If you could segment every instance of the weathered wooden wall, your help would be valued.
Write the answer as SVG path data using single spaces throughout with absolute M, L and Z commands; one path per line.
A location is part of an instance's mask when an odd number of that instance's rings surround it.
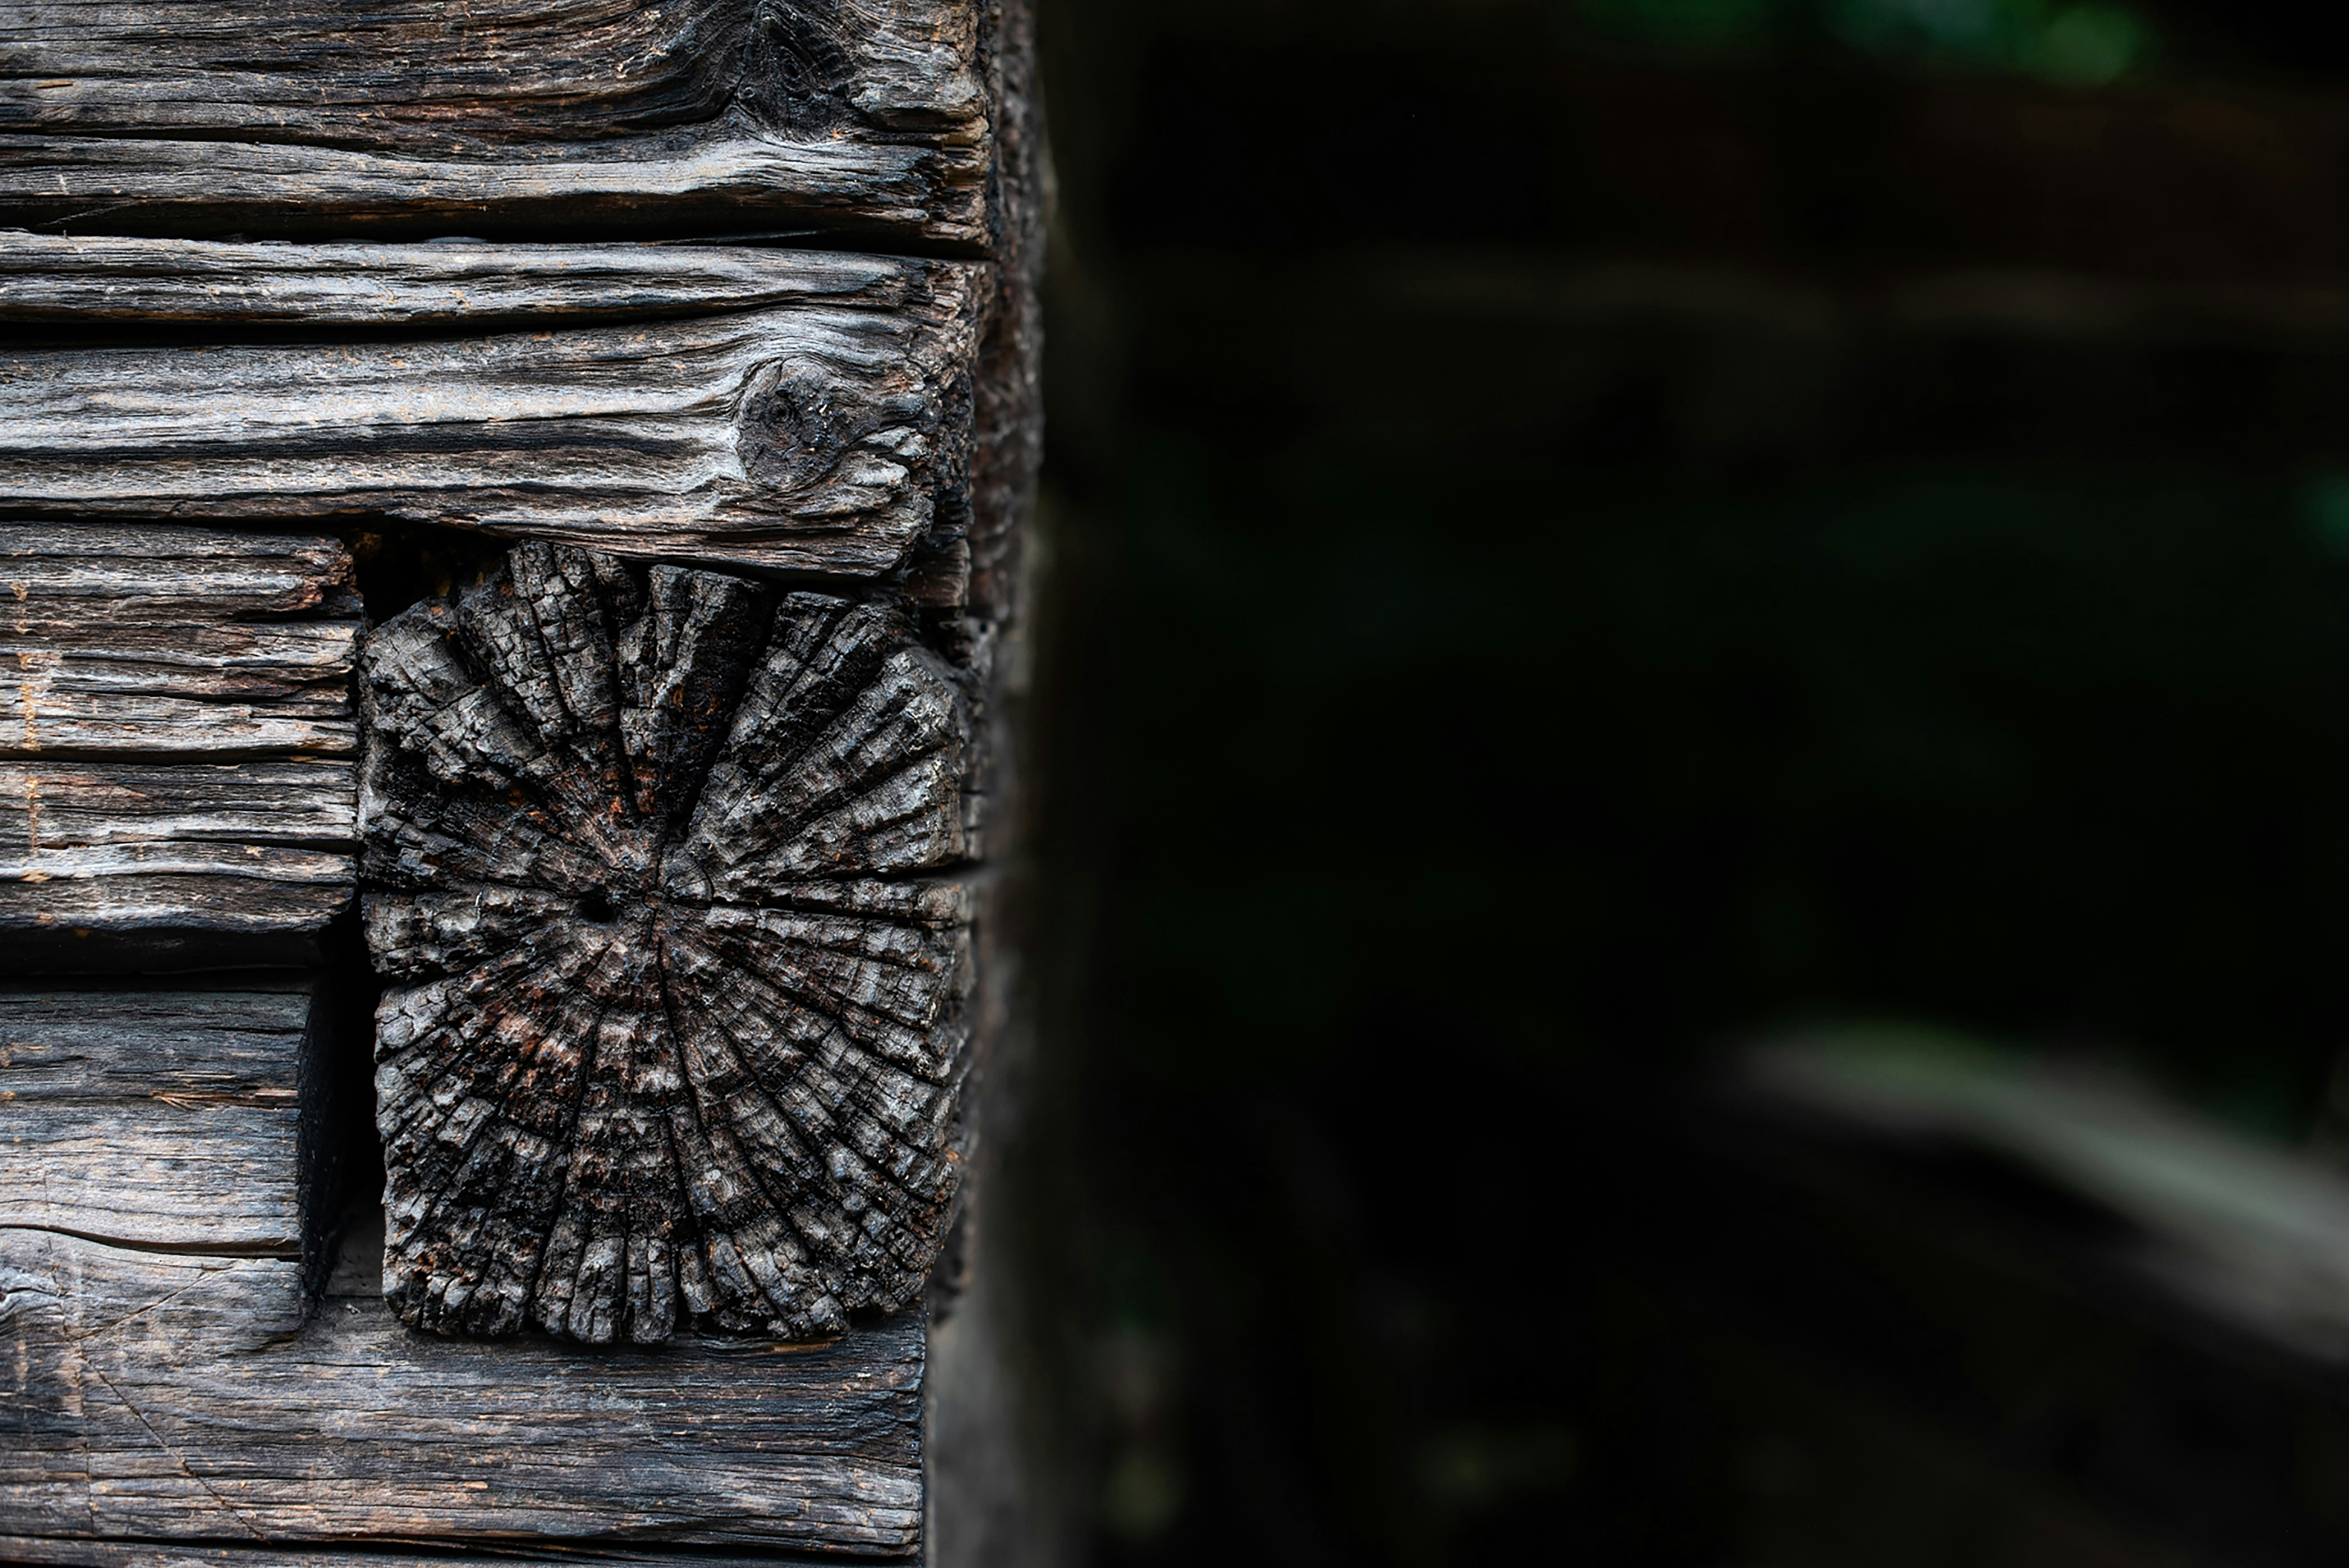
M 0 993 L 0 1102 L 5 1105 L 6 1160 L 0 1164 L 0 1210 L 10 1226 L 0 1243 L 51 1232 L 163 1253 L 301 1260 L 324 1093 L 326 1015 L 313 981 L 253 980 L 235 989 L 38 989 L 18 984 Z
M 849 1148 L 913 1101 L 875 1057 L 830 1088 L 795 1046 L 772 1066 L 814 1085 L 776 1090 L 813 1154 L 771 1177 L 847 1206 L 829 1220 L 793 1197 L 775 1233 L 843 1237 L 874 1199 L 908 1218 L 885 1285 L 827 1308 L 677 1324 L 626 1315 L 642 1346 L 417 1333 L 388 1296 L 367 1103 L 362 898 L 377 954 L 413 982 L 469 940 L 420 881 L 452 823 L 529 811 L 493 794 L 361 866 L 360 839 L 395 818 L 363 787 L 355 670 L 374 627 L 504 592 L 489 568 L 516 539 L 594 548 L 607 584 L 637 583 L 657 628 L 599 645 L 644 721 L 613 711 L 627 787 L 614 801 L 658 857 L 709 766 L 732 756 L 687 734 L 735 696 L 782 597 L 886 608 L 895 648 L 957 715 L 936 798 L 947 826 L 919 846 L 828 784 L 792 805 L 740 767 L 734 815 L 808 843 L 786 888 L 714 837 L 696 860 L 768 935 L 706 943 L 696 981 L 713 998 L 772 954 L 799 954 L 766 980 L 890 1054 L 929 971 L 966 964 L 988 810 L 1009 789 L 994 654 L 1017 614 L 1017 537 L 1035 466 L 1039 153 L 1024 10 L 947 0 L 858 6 L 701 0 L 656 8 L 508 0 L 447 17 L 368 2 L 263 16 L 202 0 L 154 8 L 57 0 L 0 21 L 0 1556 L 50 1563 L 341 1563 L 337 1551 L 564 1551 L 620 1561 L 913 1557 L 925 1543 L 925 1269 L 943 1238 L 972 1135 L 953 1097 L 1000 1019 L 952 1002 L 919 1118 L 891 1124 L 939 1164 L 919 1215 Z M 491 743 L 490 710 L 574 747 L 561 656 L 548 696 L 515 663 L 452 730 L 418 708 L 419 767 Z M 564 896 L 586 927 L 638 896 L 656 931 L 681 883 L 614 879 L 626 856 Z M 671 580 L 735 585 L 704 599 L 733 662 L 709 663 L 656 588 Z M 755 995 L 727 1028 L 779 1028 Z M 469 1224 L 427 1204 L 393 1228 Z M 495 1016 L 498 986 L 450 1005 Z M 879 786 L 895 740 L 859 765 Z

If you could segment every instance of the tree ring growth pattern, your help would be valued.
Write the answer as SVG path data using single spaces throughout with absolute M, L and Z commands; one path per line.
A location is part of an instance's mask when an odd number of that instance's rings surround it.
M 949 667 L 917 643 L 903 604 L 776 590 L 721 573 L 633 565 L 575 546 L 523 544 L 478 588 L 412 607 L 375 629 L 361 659 L 367 746 L 361 803 L 367 939 L 388 988 L 378 1014 L 377 1108 L 387 1165 L 386 1296 L 403 1322 L 435 1332 L 500 1335 L 535 1326 L 591 1343 L 661 1341 L 681 1324 L 798 1339 L 839 1332 L 857 1309 L 895 1310 L 916 1299 L 935 1258 L 960 1168 L 952 1136 L 966 1043 L 969 915 L 962 789 L 970 715 Z

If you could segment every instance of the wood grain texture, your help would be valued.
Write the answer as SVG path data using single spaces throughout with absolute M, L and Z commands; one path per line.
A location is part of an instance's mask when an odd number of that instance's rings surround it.
M 0 222 L 112 234 L 460 234 L 523 236 L 812 228 L 974 253 L 986 243 L 990 140 L 976 5 L 968 0 L 679 0 L 646 7 L 613 0 L 479 0 L 454 12 L 390 0 L 294 0 L 264 12 L 222 0 L 39 0 L 0 23 Z
M 316 935 L 353 901 L 357 719 L 350 686 L 361 622 L 347 552 L 336 539 L 181 527 L 0 523 L 0 961 L 78 968 L 177 953 L 182 959 L 303 961 L 316 958 Z
M 0 321 L 122 327 L 166 324 L 222 330 L 242 327 L 575 325 L 587 321 L 669 317 L 795 306 L 878 311 L 926 307 L 947 281 L 972 274 L 970 266 L 854 253 L 715 245 L 426 244 L 422 244 L 225 243 L 16 234 L 0 239 Z
M 763 1342 L 682 1341 L 662 1351 L 579 1352 L 542 1338 L 492 1345 L 416 1336 L 376 1300 L 335 1298 L 306 1318 L 298 1266 L 274 1261 L 181 1258 L 117 1249 L 44 1231 L 0 1229 L 0 1534 L 231 1542 L 573 1543 L 617 1552 L 651 1544 L 904 1556 L 919 1547 L 921 1318 L 910 1314 L 827 1345 L 792 1349 Z
M 222 282 L 243 255 L 179 262 L 198 246 L 155 251 L 152 268 L 118 291 L 144 318 L 234 324 L 258 312 L 289 319 L 321 301 L 331 320 L 451 320 L 451 294 L 481 287 L 501 329 L 434 337 L 5 349 L 0 352 L 0 507 L 52 516 L 390 520 L 569 540 L 620 553 L 865 576 L 889 572 L 932 525 L 967 516 L 971 368 L 989 283 L 988 269 L 965 264 L 886 264 L 738 253 L 685 268 L 663 262 L 635 276 L 608 248 L 564 278 L 563 254 L 506 247 L 405 247 L 266 260 L 240 286 Z M 526 297 L 545 316 L 640 307 L 666 275 L 728 314 L 512 330 Z M 24 293 L 51 315 L 105 286 L 57 276 Z
M 378 1550 L 276 1548 L 255 1544 L 212 1545 L 0 1535 L 0 1562 L 51 1568 L 450 1568 L 450 1557 Z M 608 1547 L 600 1543 L 565 1551 L 564 1561 L 614 1568 L 808 1568 L 840 1559 L 802 1552 L 760 1552 L 755 1557 L 697 1551 L 690 1555 Z M 545 1554 L 512 1555 L 468 1550 L 460 1561 L 468 1568 L 545 1568 Z M 865 1559 L 869 1562 L 905 1561 L 893 1558 Z
M 332 537 L 275 535 L 162 525 L 136 529 L 0 522 L 0 759 L 354 753 L 357 737 L 348 688 L 361 625 L 346 549 Z
M 961 794 L 968 713 L 952 671 L 916 642 L 901 603 L 772 591 L 740 578 L 666 566 L 642 570 L 573 547 L 523 545 L 487 583 L 456 601 L 424 602 L 378 628 L 363 657 L 369 741 L 362 793 L 368 946 L 391 988 L 378 1011 L 377 1101 L 388 1168 L 387 1293 L 405 1321 L 440 1332 L 503 1334 L 532 1324 L 592 1342 L 658 1342 L 685 1321 L 797 1338 L 840 1331 L 856 1309 L 897 1310 L 916 1297 L 934 1257 L 960 1163 L 950 1139 L 962 1068 L 968 910 L 965 888 L 936 875 L 968 857 Z
M 140 1246 L 214 1253 L 301 1257 L 305 1248 L 304 1201 L 315 1168 L 321 1018 L 316 985 L 301 981 L 266 990 L 129 991 L 11 985 L 0 992 L 0 1226 L 44 1228 Z

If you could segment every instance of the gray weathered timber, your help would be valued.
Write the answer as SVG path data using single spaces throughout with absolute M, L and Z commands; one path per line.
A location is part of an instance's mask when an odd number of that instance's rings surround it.
M 315 983 L 292 981 L 271 989 L 129 991 L 11 985 L 0 996 L 0 1225 L 59 1231 L 107 1241 L 181 1251 L 300 1258 L 305 1249 L 304 1206 L 316 1171 L 322 1019 Z
M 387 1294 L 405 1321 L 445 1333 L 506 1334 L 533 1324 L 590 1342 L 659 1342 L 686 1321 L 797 1338 L 840 1331 L 859 1308 L 899 1309 L 916 1298 L 935 1256 L 960 1166 L 951 1140 L 964 1058 L 968 894 L 947 871 L 968 857 L 961 786 L 969 715 L 953 671 L 917 642 L 902 602 L 771 590 L 741 579 L 531 543 L 461 599 L 424 601 L 376 629 L 362 661 L 369 740 L 362 790 L 367 938 L 388 990 L 378 1013 L 377 1101 L 388 1169 Z
M 209 1545 L 0 1535 L 0 1562 L 51 1568 L 451 1568 L 451 1558 L 378 1550 L 288 1549 L 254 1545 Z M 697 1551 L 691 1555 L 610 1548 L 600 1543 L 564 1552 L 563 1561 L 605 1568 L 809 1568 L 839 1559 L 797 1552 L 740 1556 Z M 547 1555 L 514 1556 L 468 1550 L 459 1561 L 464 1568 L 546 1568 Z
M 451 291 L 480 286 L 489 297 L 494 329 L 418 338 L 15 348 L 0 351 L 0 509 L 81 517 L 386 519 L 568 540 L 618 553 L 855 576 L 888 573 L 932 525 L 966 516 L 971 369 L 992 275 L 978 264 L 864 264 L 740 253 L 702 265 L 703 297 L 764 296 L 786 302 L 699 317 L 518 328 L 511 320 L 526 295 L 559 317 L 568 298 L 605 316 L 653 286 L 621 277 L 607 250 L 599 274 L 574 287 L 552 275 L 563 258 L 512 247 L 463 247 L 474 283 L 416 247 L 351 249 L 306 271 L 288 261 L 237 287 L 217 279 L 237 261 L 217 258 L 123 286 L 147 318 L 241 321 L 274 290 L 336 296 L 339 319 L 450 320 Z M 55 281 L 25 291 L 47 311 L 83 289 Z M 521 271 L 479 283 L 509 263 Z
M 582 1352 L 544 1338 L 490 1344 L 414 1335 L 375 1300 L 334 1297 L 307 1317 L 298 1266 L 279 1261 L 187 1258 L 119 1249 L 44 1231 L 0 1229 L 0 1534 L 228 1542 L 574 1543 L 608 1551 L 651 1543 L 903 1556 L 919 1546 L 922 1321 L 916 1313 L 821 1346 L 685 1339 L 663 1350 Z
M 281 761 L 235 761 L 153 764 L 105 761 L 78 762 L 22 759 L 0 763 L 0 857 L 40 866 L 49 854 L 79 847 L 161 844 L 251 846 L 348 845 L 356 838 L 356 766 L 349 757 L 306 755 Z
M 355 877 L 357 769 L 348 757 L 309 757 L 285 761 L 171 763 L 42 761 L 0 763 L 0 928 L 102 925 L 118 932 L 166 927 L 273 935 L 316 931 L 350 904 Z
M 184 527 L 0 523 L 0 961 L 80 969 L 167 958 L 181 961 L 315 961 L 317 934 L 352 902 L 355 877 L 357 718 L 350 687 L 361 623 L 347 550 L 333 538 Z
M 60 524 L 0 522 L 0 759 L 355 753 L 357 737 L 348 688 L 361 624 L 346 548 L 336 539 L 163 525 L 133 529 Z
M 678 0 L 650 7 L 608 0 L 479 0 L 451 11 L 388 0 L 295 0 L 262 9 L 222 0 L 46 0 L 13 9 L 0 32 L 0 221 L 87 233 L 565 236 L 823 229 L 905 246 L 978 251 L 988 239 L 988 106 L 979 71 L 978 7 L 969 0 L 861 0 L 856 4 Z
M 537 327 L 714 314 L 792 306 L 879 311 L 929 308 L 940 288 L 973 271 L 969 266 L 854 253 L 712 245 L 434 244 L 430 244 L 234 243 L 37 235 L 0 234 L 0 321 L 115 327 L 162 325 L 199 327 L 490 325 L 527 322 Z

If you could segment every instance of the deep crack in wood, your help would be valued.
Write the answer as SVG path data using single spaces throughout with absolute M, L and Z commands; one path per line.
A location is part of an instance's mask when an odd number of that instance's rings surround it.
M 934 1260 L 959 1172 L 954 1118 L 965 1057 L 969 915 L 963 779 L 971 718 L 949 666 L 918 644 L 902 603 L 778 590 L 715 572 L 630 564 L 573 546 L 527 543 L 479 588 L 411 607 L 375 630 L 362 658 L 367 742 L 361 800 L 367 939 L 389 988 L 378 1011 L 378 1108 L 388 1168 L 386 1294 L 404 1322 L 432 1331 L 498 1335 L 536 1326 L 592 1343 L 660 1341 L 688 1318 L 703 1327 L 803 1338 L 843 1331 L 850 1313 L 914 1303 Z

